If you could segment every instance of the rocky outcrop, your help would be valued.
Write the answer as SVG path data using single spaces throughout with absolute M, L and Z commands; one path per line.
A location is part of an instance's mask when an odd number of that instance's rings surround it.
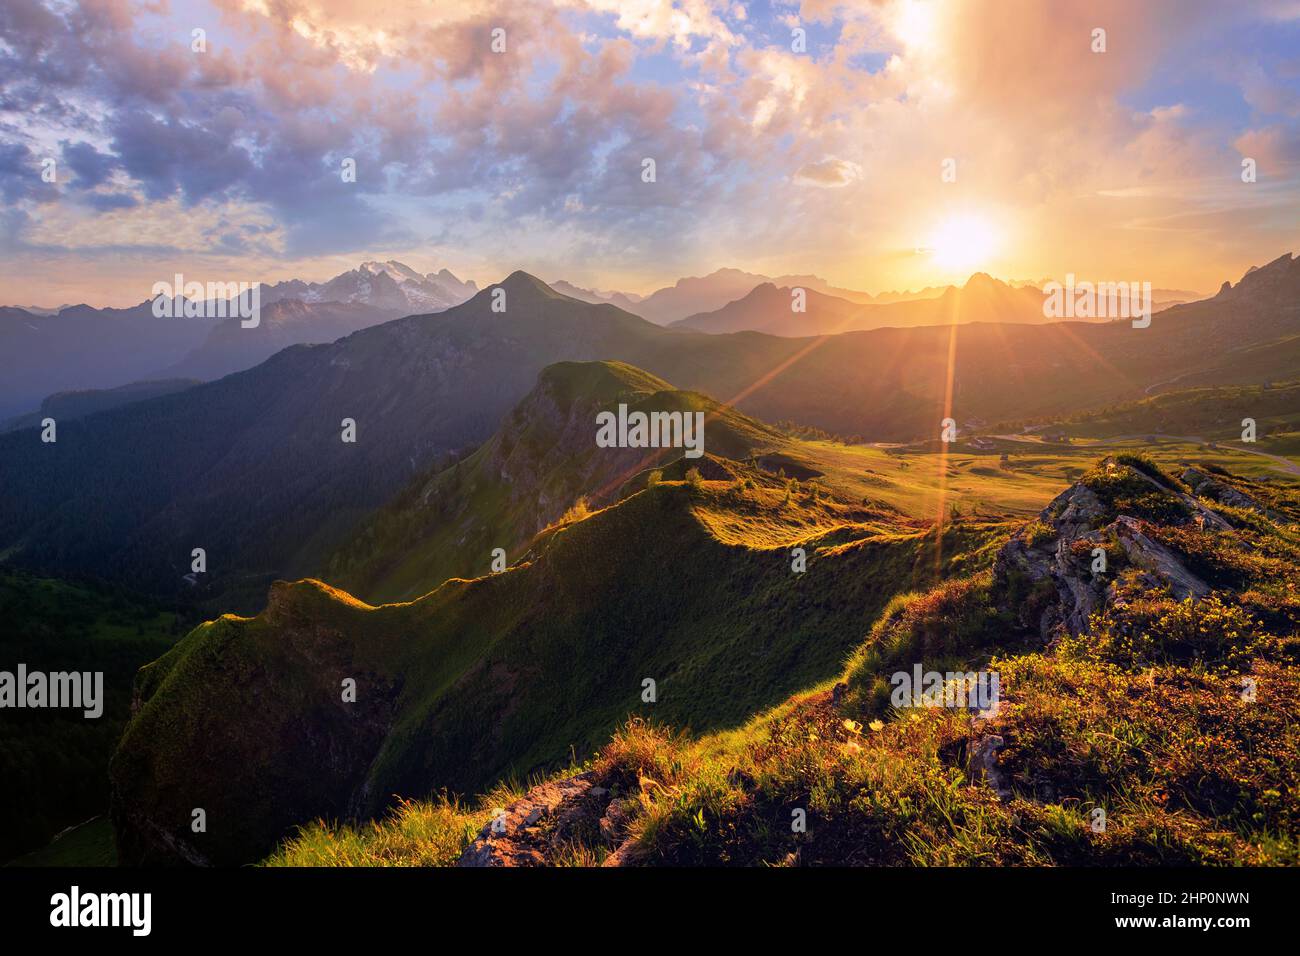
M 1000 551 L 995 564 L 995 577 L 1003 595 L 1028 594 L 1038 599 L 1019 609 L 1023 623 L 1037 627 L 1046 642 L 1063 630 L 1076 634 L 1086 631 L 1091 615 L 1114 601 L 1114 562 L 1119 558 L 1142 570 L 1150 587 L 1169 591 L 1175 598 L 1204 597 L 1212 589 L 1184 566 L 1177 554 L 1151 537 L 1140 518 L 1124 514 L 1113 514 L 1093 490 L 1080 481 L 1057 497 L 1029 524 L 1016 533 Z M 1160 482 L 1143 471 L 1129 468 L 1128 476 L 1151 485 L 1154 492 L 1182 505 L 1188 521 L 1205 530 L 1231 530 L 1232 524 L 1192 495 Z M 1106 550 L 1108 571 L 1095 574 L 1092 569 L 1096 548 Z M 1108 459 L 1101 468 L 1128 468 Z
M 1286 523 L 1286 517 L 1266 507 L 1253 497 L 1227 483 L 1195 468 L 1188 468 L 1181 474 L 1181 479 L 1198 495 L 1231 507 L 1252 511 L 1265 516 L 1275 522 Z
M 1130 561 L 1135 565 L 1142 568 L 1155 579 L 1152 583 L 1156 586 L 1166 585 L 1176 599 L 1182 600 L 1188 597 L 1205 597 L 1211 588 L 1183 566 L 1174 552 L 1155 541 L 1142 531 L 1141 523 L 1129 516 L 1120 516 L 1112 526 Z
M 549 865 L 570 844 L 580 842 L 585 846 L 603 845 L 611 851 L 603 864 L 607 866 L 625 865 L 636 860 L 636 848 L 626 837 L 626 828 L 633 812 L 632 801 L 617 798 L 609 782 L 593 770 L 569 778 L 540 784 L 506 807 L 498 808 L 456 862 L 459 867 L 524 867 Z
M 1028 609 L 1038 620 L 1023 620 L 1028 626 L 1037 626 L 1045 641 L 1062 625 L 1074 634 L 1084 629 L 1091 614 L 1105 603 L 1107 582 L 1084 571 L 1076 552 L 1076 544 L 1082 544 L 1081 552 L 1090 556 L 1092 549 L 1103 544 L 1103 532 L 1095 526 L 1104 519 L 1105 509 L 1095 494 L 1083 484 L 1076 484 L 1057 497 L 1040 513 L 1036 522 L 1016 533 L 1000 551 L 995 566 L 995 575 L 1004 594 L 1017 590 L 1012 579 L 1018 575 L 1040 589 L 1050 584 L 1054 587 L 1056 600 L 1048 600 L 1045 607 Z

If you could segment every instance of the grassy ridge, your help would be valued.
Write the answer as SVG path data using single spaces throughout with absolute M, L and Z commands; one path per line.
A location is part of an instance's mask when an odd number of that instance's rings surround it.
M 646 713 L 703 731 L 734 725 L 799 688 L 829 677 L 897 586 L 922 587 L 981 549 L 1005 527 L 986 523 L 948 526 L 938 553 L 933 529 L 882 532 L 882 514 L 804 493 L 787 499 L 787 483 L 754 471 L 750 481 L 664 481 L 614 506 L 541 535 L 535 558 L 504 573 L 467 581 L 454 579 L 416 602 L 372 608 L 316 581 L 277 586 L 267 611 L 253 619 L 228 616 L 198 629 L 139 677 L 142 708 L 124 738 L 112 768 L 120 804 L 134 813 L 166 814 L 168 794 L 183 788 L 184 803 L 236 821 L 213 837 L 203 852 L 239 854 L 279 834 L 286 821 L 345 815 L 352 809 L 377 813 L 392 793 L 477 792 L 499 779 L 544 771 L 595 746 L 631 714 Z M 738 510 L 779 516 L 808 554 L 808 572 L 794 574 L 787 544 L 722 542 L 708 529 Z M 338 682 L 349 675 L 357 679 L 360 716 L 338 703 Z M 657 681 L 657 703 L 640 700 L 645 678 Z M 319 768 L 323 752 L 350 755 Z M 202 738 L 204 760 L 192 759 L 194 742 Z M 118 828 L 133 828 L 124 810 Z M 161 821 L 180 830 L 185 819 Z
M 1300 382 L 1287 382 L 1266 387 L 1259 385 L 1219 386 L 1170 391 L 1136 402 L 1117 405 L 1061 420 L 1059 430 L 1073 437 L 1105 438 L 1110 436 L 1158 433 L 1202 437 L 1212 440 L 1239 439 L 1244 417 L 1256 420 L 1259 438 L 1263 441 L 1276 434 L 1294 433 L 1300 425 Z
M 809 865 L 1300 864 L 1300 845 L 1295 838 L 1300 789 L 1300 493 L 1294 485 L 1248 481 L 1216 472 L 1215 481 L 1255 500 L 1251 508 L 1198 499 L 1234 525 L 1223 529 L 1179 515 L 1176 505 L 1189 486 L 1148 459 L 1132 456 L 1084 476 L 1102 498 L 1101 522 L 1139 502 L 1151 517 L 1141 527 L 1218 588 L 1201 601 L 1174 599 L 1135 565 L 1116 566 L 1116 600 L 1081 633 L 1042 647 L 1036 633 L 1017 623 L 1020 600 L 1010 579 L 979 573 L 892 601 L 847 661 L 843 700 L 834 705 L 825 681 L 733 729 L 696 737 L 662 729 L 667 722 L 630 721 L 584 768 L 613 788 L 632 861 L 645 863 Z M 490 814 L 491 799 L 473 806 L 415 802 L 366 830 L 316 823 L 288 842 L 272 859 L 278 864 L 387 864 L 395 835 L 420 820 L 436 829 L 442 859 L 450 861 Z M 997 715 L 987 721 L 950 708 L 892 708 L 880 692 L 882 678 L 916 661 L 932 669 L 994 668 L 1001 676 L 1002 696 Z M 555 845 L 547 863 L 600 863 L 613 846 L 594 831 L 583 843 Z M 1152 486 L 1142 475 L 1159 480 L 1167 505 L 1145 496 Z M 807 832 L 790 827 L 795 810 L 807 813 Z M 978 755 L 997 742 L 994 771 Z M 347 857 L 330 854 L 336 844 L 349 846 Z

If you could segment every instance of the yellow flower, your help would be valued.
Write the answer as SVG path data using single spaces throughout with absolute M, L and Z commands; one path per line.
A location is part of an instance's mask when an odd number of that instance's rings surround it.
M 870 722 L 869 726 L 871 730 L 877 732 L 883 729 L 884 725 L 882 721 L 877 719 Z

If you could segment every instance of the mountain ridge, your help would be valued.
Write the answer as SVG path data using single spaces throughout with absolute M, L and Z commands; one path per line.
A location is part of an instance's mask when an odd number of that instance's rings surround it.
M 704 728 L 726 725 L 839 667 L 863 609 L 883 606 L 888 588 L 902 581 L 926 581 L 980 546 L 996 526 L 974 525 L 944 533 L 943 563 L 934 563 L 936 534 L 881 508 L 798 490 L 775 471 L 706 454 L 716 478 L 695 478 L 666 467 L 664 479 L 635 488 L 607 507 L 549 526 L 533 539 L 526 558 L 501 572 L 448 580 L 412 601 L 375 606 L 318 580 L 274 583 L 262 612 L 252 617 L 225 615 L 192 631 L 175 650 L 139 672 L 132 722 L 112 763 L 114 819 L 122 861 L 239 863 L 259 859 L 291 828 L 314 817 L 379 814 L 392 793 L 441 787 L 468 793 L 506 775 L 554 766 L 566 753 L 616 726 L 636 704 L 645 676 L 657 676 L 661 697 L 656 711 Z M 810 568 L 837 567 L 834 590 L 807 594 L 790 565 L 789 546 L 806 547 Z M 238 819 L 234 832 L 193 835 L 181 805 L 203 805 L 213 819 Z M 339 701 L 338 681 L 355 678 L 360 709 Z M 205 735 L 201 766 L 187 759 L 200 727 Z M 716 585 L 706 593 L 696 585 L 705 575 Z M 660 383 L 643 379 L 644 393 Z
M 678 390 L 656 376 L 619 362 L 561 363 L 544 367 L 535 386 L 504 419 L 493 436 L 465 460 L 420 476 L 360 528 L 326 563 L 329 580 L 370 602 L 414 599 L 448 577 L 474 577 L 486 570 L 493 549 L 501 548 L 514 560 L 522 554 L 530 539 L 576 506 L 581 512 L 609 505 L 655 467 L 664 468 L 682 455 L 679 449 L 598 448 L 595 442 L 597 414 L 623 404 L 630 411 L 663 411 L 705 415 L 703 450 L 708 455 L 739 459 L 780 451 L 789 441 L 777 432 L 700 394 Z M 680 479 L 688 465 L 679 462 L 675 469 Z M 698 467 L 716 475 L 705 460 Z

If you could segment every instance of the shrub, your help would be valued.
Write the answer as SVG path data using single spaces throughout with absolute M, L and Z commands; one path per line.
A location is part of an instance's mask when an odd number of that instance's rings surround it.
M 1160 598 L 1138 601 L 1121 610 L 1114 609 L 1095 615 L 1090 623 L 1089 632 L 1062 642 L 1062 651 L 1069 656 L 1107 661 L 1130 669 L 1169 664 L 1199 664 L 1209 669 L 1237 671 L 1248 668 L 1264 641 L 1258 622 L 1241 607 L 1224 601 L 1215 593 L 1199 601 L 1190 597 L 1180 602 Z
M 1028 547 L 1035 548 L 1054 539 L 1056 534 L 1052 526 L 1041 520 L 1036 519 L 1026 525 L 1023 531 L 1024 544 Z
M 586 496 L 582 496 L 565 512 L 561 519 L 560 524 L 566 524 L 574 521 L 578 521 L 588 516 L 591 512 L 588 500 Z
M 1108 512 L 1105 520 L 1110 520 L 1119 515 L 1126 515 L 1158 523 L 1181 523 L 1191 514 L 1184 503 L 1172 494 L 1153 485 L 1143 474 L 1149 474 L 1145 468 L 1137 469 L 1116 459 L 1104 462 L 1082 478 L 1082 483 L 1096 494 Z M 1136 456 L 1123 456 L 1130 459 Z

